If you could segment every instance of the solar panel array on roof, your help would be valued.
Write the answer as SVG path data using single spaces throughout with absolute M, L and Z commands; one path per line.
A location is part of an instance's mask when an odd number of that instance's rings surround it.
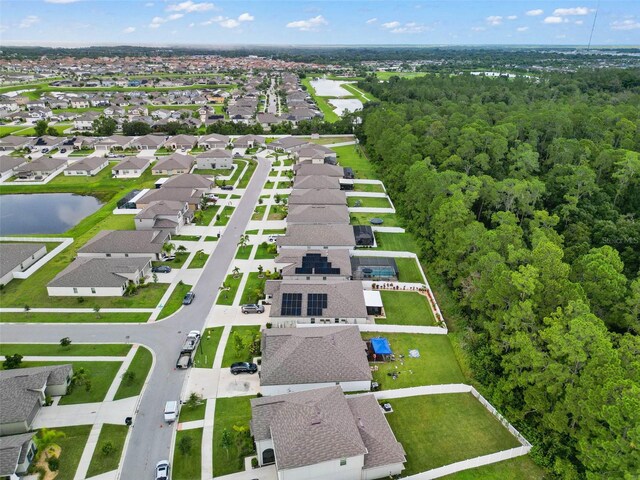
M 327 308 L 327 294 L 307 294 L 307 315 L 321 316 L 324 308 Z
M 328 258 L 317 253 L 308 253 L 302 258 L 302 267 L 296 267 L 295 272 L 297 274 L 305 274 L 309 275 L 313 274 L 324 275 L 340 275 L 340 268 L 332 268 L 331 262 L 328 262 Z
M 302 293 L 283 293 L 282 296 L 281 315 L 286 316 L 300 316 L 302 309 Z

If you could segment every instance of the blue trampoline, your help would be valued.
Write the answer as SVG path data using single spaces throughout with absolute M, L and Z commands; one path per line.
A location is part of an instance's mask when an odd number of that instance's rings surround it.
M 370 339 L 371 346 L 374 354 L 379 355 L 390 355 L 393 353 L 390 347 L 388 340 L 385 338 L 377 337 Z

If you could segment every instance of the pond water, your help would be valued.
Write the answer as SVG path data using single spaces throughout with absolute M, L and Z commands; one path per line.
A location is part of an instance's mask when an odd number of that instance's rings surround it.
M 337 115 L 342 116 L 347 112 L 351 112 L 362 109 L 363 105 L 361 101 L 357 99 L 331 99 L 327 101 L 334 107 L 334 111 Z
M 48 234 L 63 233 L 80 222 L 84 218 L 98 210 L 102 204 L 96 197 L 79 195 L 68 193 L 54 193 L 50 194 L 18 194 L 0 195 L 0 235 L 21 234 Z
M 341 86 L 343 84 L 348 82 L 343 81 L 331 80 L 323 78 L 318 79 L 309 81 L 312 87 L 313 87 L 317 95 L 321 96 L 330 97 L 334 97 L 351 96 L 352 94 Z

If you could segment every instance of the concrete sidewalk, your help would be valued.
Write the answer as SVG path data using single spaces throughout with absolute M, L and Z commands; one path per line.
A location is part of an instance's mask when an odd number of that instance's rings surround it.
M 114 398 L 122 381 L 124 373 L 128 370 L 135 355 L 138 350 L 139 346 L 137 345 L 133 345 L 121 365 L 105 396 L 104 401 L 112 401 Z
M 47 361 L 75 362 L 124 362 L 127 357 L 119 356 L 23 356 L 22 360 L 26 361 L 49 362 Z
M 74 480 L 81 480 L 85 479 L 91 462 L 92 457 L 98 442 L 99 436 L 102 426 L 102 424 L 94 424 L 89 435 L 74 477 Z

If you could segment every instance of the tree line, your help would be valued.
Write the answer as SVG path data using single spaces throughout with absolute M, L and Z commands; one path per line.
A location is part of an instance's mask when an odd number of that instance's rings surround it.
M 469 76 L 432 75 L 412 80 L 393 78 L 384 84 L 372 78 L 359 82 L 359 87 L 373 93 L 382 102 L 366 104 L 357 134 L 389 191 L 409 230 L 417 236 L 424 260 L 454 293 L 455 304 L 448 320 L 473 376 L 483 392 L 531 440 L 533 459 L 561 479 L 632 479 L 640 470 L 640 188 L 640 72 L 611 70 L 512 80 Z

